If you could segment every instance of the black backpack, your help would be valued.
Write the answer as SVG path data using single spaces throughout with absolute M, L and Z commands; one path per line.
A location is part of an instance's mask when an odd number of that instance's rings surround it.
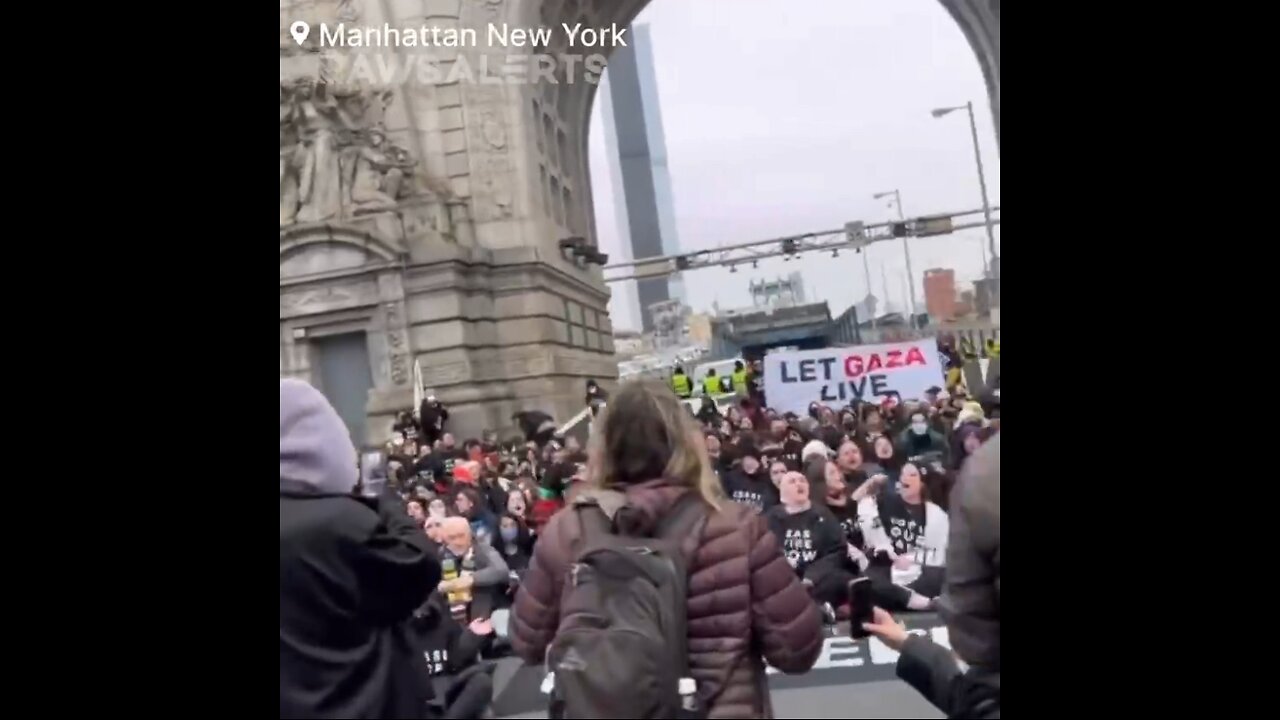
M 582 527 L 582 539 L 568 572 L 560 600 L 560 625 L 547 653 L 551 698 L 550 716 L 557 719 L 660 718 L 692 718 L 704 716 L 689 669 L 687 646 L 686 611 L 689 560 L 705 525 L 708 509 L 697 492 L 687 492 L 671 507 L 655 529 L 653 537 L 631 537 L 617 534 L 613 523 L 592 497 L 578 499 L 574 506 Z

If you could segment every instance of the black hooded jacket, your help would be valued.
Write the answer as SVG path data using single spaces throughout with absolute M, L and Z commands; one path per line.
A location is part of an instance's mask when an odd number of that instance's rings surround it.
M 433 693 L 424 678 L 423 662 L 406 624 L 414 608 L 441 580 L 441 567 L 426 535 L 403 510 L 403 501 L 388 490 L 378 501 L 366 503 L 349 496 L 320 494 L 303 485 L 288 486 L 282 480 L 280 519 L 280 558 L 281 718 L 419 718 Z
M 415 611 L 411 625 L 421 652 L 426 662 L 427 671 L 436 696 L 442 698 L 447 697 L 454 678 L 479 662 L 481 652 L 491 644 L 493 635 L 479 636 L 455 620 L 449 612 L 443 596 L 438 592 L 433 592 L 426 602 Z
M 758 513 L 766 512 L 779 503 L 778 490 L 773 484 L 762 464 L 754 475 L 748 475 L 740 468 L 732 469 L 724 475 L 722 481 L 726 494 L 731 500 L 751 507 Z
M 804 511 L 793 514 L 788 513 L 786 507 L 780 504 L 770 509 L 765 515 L 770 528 L 781 544 L 783 554 L 801 578 L 813 579 L 831 568 L 840 566 L 846 554 L 843 531 L 837 521 L 826 508 L 816 504 Z
M 419 410 L 419 424 L 424 437 L 430 444 L 443 435 L 443 425 L 447 422 L 449 415 L 448 411 L 439 401 L 433 402 L 424 399 Z

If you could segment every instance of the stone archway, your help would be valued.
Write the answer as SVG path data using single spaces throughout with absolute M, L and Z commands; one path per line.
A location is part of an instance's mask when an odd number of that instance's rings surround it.
M 521 52 L 552 55 L 608 54 L 608 48 L 584 50 L 569 47 L 560 23 L 626 27 L 652 0 L 281 0 L 281 242 L 299 218 L 330 217 L 372 230 L 397 250 L 396 262 L 370 253 L 366 268 L 385 306 L 389 291 L 401 316 L 382 320 L 380 327 L 404 326 L 405 353 L 422 367 L 424 384 L 453 408 L 451 422 L 459 433 L 478 435 L 482 429 L 509 427 L 512 411 L 538 408 L 565 420 L 581 409 L 585 380 L 616 378 L 612 329 L 606 308 L 609 297 L 600 268 L 562 250 L 561 241 L 578 236 L 593 246 L 596 236 L 587 147 L 589 120 L 598 84 L 586 81 L 590 70 L 580 62 L 573 73 L 558 65 L 551 81 L 510 84 L 478 81 L 458 68 L 503 67 L 510 51 L 483 43 L 489 24 L 556 29 L 547 43 Z M 335 25 L 475 31 L 482 42 L 467 47 L 433 48 L 431 62 L 439 72 L 428 82 L 398 76 L 371 89 L 349 75 L 334 79 L 331 60 L 316 45 L 317 32 L 299 49 L 287 30 L 294 20 Z M 940 0 L 966 35 L 986 79 L 998 140 L 999 126 L 999 0 Z M 303 176 L 313 182 L 318 168 L 347 173 L 341 162 L 395 155 L 402 171 L 394 180 L 375 163 L 354 166 L 367 194 L 360 200 L 339 182 L 328 203 L 313 202 L 309 213 L 294 212 Z M 411 405 L 412 390 L 393 382 L 378 402 L 370 402 L 371 434 L 389 426 L 393 411 Z M 344 245 L 316 243 L 311 252 L 333 248 L 334 257 L 314 260 L 320 266 L 353 262 Z M 324 115 L 321 101 L 336 99 L 359 110 L 355 123 L 350 112 Z M 329 83 L 329 93 L 317 96 L 307 82 Z M 281 279 L 282 302 L 298 288 Z M 315 146 L 332 147 L 338 161 L 317 152 Z M 384 364 L 374 375 L 390 378 L 394 370 Z M 289 328 L 282 308 L 281 330 L 286 344 Z M 410 58 L 391 51 L 391 65 Z

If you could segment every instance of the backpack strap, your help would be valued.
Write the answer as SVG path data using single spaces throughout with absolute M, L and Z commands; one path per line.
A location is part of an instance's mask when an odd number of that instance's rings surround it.
M 603 507 L 592 498 L 578 498 L 571 507 L 578 520 L 580 530 L 570 543 L 570 558 L 574 560 L 587 548 L 604 536 L 614 534 L 613 522 Z

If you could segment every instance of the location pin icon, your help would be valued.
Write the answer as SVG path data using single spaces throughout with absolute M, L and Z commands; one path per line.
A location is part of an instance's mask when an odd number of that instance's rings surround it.
M 309 24 L 304 21 L 299 20 L 294 22 L 290 27 L 290 32 L 292 36 L 299 45 L 303 44 L 309 35 L 310 29 Z

